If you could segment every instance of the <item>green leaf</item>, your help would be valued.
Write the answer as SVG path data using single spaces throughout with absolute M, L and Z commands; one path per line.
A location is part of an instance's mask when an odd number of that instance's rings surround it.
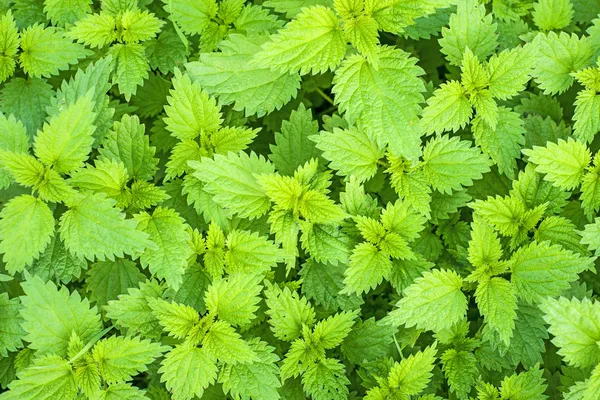
M 155 244 L 155 249 L 147 248 L 140 257 L 140 262 L 144 267 L 148 267 L 151 273 L 160 279 L 164 279 L 169 286 L 176 290 L 181 286 L 184 269 L 187 265 L 187 261 L 193 252 L 188 244 L 189 238 L 185 221 L 176 211 L 169 208 L 157 207 L 151 215 L 145 212 L 138 214 L 133 218 L 138 222 L 137 229 L 148 234 L 149 239 Z
M 29 348 L 37 350 L 38 355 L 55 354 L 59 356 L 65 356 L 67 352 L 67 347 L 73 331 L 85 344 L 92 339 L 102 328 L 99 316 L 95 307 L 91 308 L 87 299 L 81 297 L 77 291 L 70 292 L 64 285 L 59 290 L 55 284 L 51 282 L 44 283 L 39 277 L 33 277 L 21 284 L 25 293 L 21 300 L 23 307 L 20 312 L 24 320 L 22 326 L 27 334 L 22 338 L 30 343 Z
M 148 299 L 161 298 L 164 288 L 157 282 L 153 280 L 140 283 L 139 288 L 132 288 L 128 290 L 128 294 L 121 295 L 118 300 L 111 300 L 105 308 L 107 317 L 113 320 L 116 326 L 122 328 L 126 331 L 137 332 L 147 337 L 156 338 L 160 337 L 162 331 L 160 327 L 158 318 L 154 314 L 152 309 L 148 303 Z
M 11 274 L 22 271 L 24 267 L 30 265 L 46 248 L 54 234 L 54 217 L 49 207 L 41 200 L 29 195 L 21 195 L 10 200 L 0 211 L 0 252 L 4 253 L 3 260 L 6 264 L 6 268 Z
M 591 45 L 587 37 L 583 36 L 580 38 L 575 34 L 549 32 L 548 34 L 538 34 L 532 43 L 537 47 L 537 59 L 534 67 L 533 74 L 540 88 L 544 90 L 544 94 L 559 94 L 564 92 L 574 83 L 574 77 L 570 74 L 590 64 L 592 60 L 593 53 Z
M 388 380 L 390 386 L 397 389 L 400 394 L 404 396 L 409 396 L 419 394 L 428 384 L 432 377 L 431 371 L 433 369 L 437 351 L 436 344 L 432 346 L 428 347 L 424 350 L 416 353 L 404 359 L 399 363 L 395 363 L 393 367 L 389 373 Z
M 9 391 L 0 395 L 1 400 L 47 400 L 60 398 L 63 399 L 75 399 L 77 395 L 78 390 L 73 369 L 70 363 L 57 355 L 48 355 L 43 357 L 39 357 L 34 360 L 32 366 L 22 371 L 18 375 L 18 379 L 9 384 Z
M 484 321 L 488 324 L 488 326 L 497 332 L 501 340 L 508 346 L 515 326 L 516 311 L 517 303 L 515 291 L 512 284 L 504 278 L 499 277 L 495 277 L 479 283 L 475 292 L 475 298 L 479 310 L 484 317 Z
M 370 318 L 364 321 L 359 321 L 343 341 L 341 346 L 341 350 L 345 357 L 351 362 L 355 364 L 361 364 L 364 362 L 373 361 L 379 358 L 389 355 L 392 346 L 395 329 L 387 325 L 378 325 L 374 318 Z
M 217 321 L 211 325 L 202 343 L 203 347 L 210 356 L 228 364 L 235 364 L 240 363 L 245 364 L 255 362 L 259 360 L 258 356 L 253 351 L 251 346 L 237 333 L 231 325 L 223 321 Z
M 52 24 L 62 26 L 72 24 L 83 17 L 88 13 L 91 12 L 91 0 L 77 0 L 73 1 L 67 0 L 44 0 L 44 10 L 49 19 L 54 23 Z
M 234 326 L 242 326 L 250 324 L 256 317 L 256 313 L 258 309 L 258 304 L 260 300 L 259 295 L 262 289 L 260 284 L 263 276 L 252 274 L 237 273 L 228 276 L 228 278 L 214 282 L 209 287 L 205 296 L 206 306 L 209 313 L 218 316 L 219 320 L 225 321 Z
M 199 323 L 200 319 L 197 311 L 191 307 L 186 305 L 169 302 L 158 298 L 148 298 L 148 304 L 159 322 L 168 333 L 171 336 L 177 339 L 184 339 L 191 333 L 193 328 Z
M 319 224 L 307 224 L 303 226 L 301 238 L 302 247 L 318 262 L 328 262 L 334 264 L 347 262 L 351 249 L 350 238 L 335 225 Z
M 600 318 L 600 305 L 595 301 L 585 298 L 581 300 L 574 298 L 569 300 L 561 296 L 559 299 L 547 299 L 539 305 L 544 314 L 544 319 L 550 325 L 548 330 L 554 337 L 552 341 L 558 348 L 558 352 L 568 364 L 577 367 L 590 367 L 597 364 L 600 360 L 600 354 L 597 343 L 600 338 L 600 329 L 594 322 Z
M 12 14 L 9 10 L 0 20 L 0 33 L 2 36 L 2 48 L 3 56 L 0 60 L 0 82 L 4 82 L 8 78 L 13 75 L 16 65 L 16 61 L 15 59 L 17 55 L 20 41 L 19 32 L 17 28 Z
M 542 375 L 544 371 L 535 367 L 533 369 L 506 377 L 502 382 L 500 390 L 500 394 L 501 398 L 507 399 L 511 398 L 518 399 L 544 400 L 548 398 L 544 393 L 547 387 L 545 380 Z
M 314 308 L 305 297 L 301 297 L 295 292 L 290 291 L 288 287 L 281 289 L 278 286 L 272 285 L 265 292 L 267 309 L 266 313 L 269 317 L 269 323 L 275 337 L 281 340 L 290 342 L 301 337 L 303 326 L 306 326 L 310 328 L 314 325 L 316 316 Z
M 216 16 L 218 7 L 216 1 L 212 0 L 202 0 L 198 1 L 190 0 L 162 0 L 165 4 L 165 10 L 169 13 L 171 18 L 179 25 L 184 33 L 191 34 L 198 34 L 205 30 L 211 20 Z
M 136 43 L 130 43 L 122 44 L 118 43 L 110 47 L 108 54 L 114 59 L 114 69 L 113 80 L 118 86 L 120 93 L 124 95 L 127 101 L 132 95 L 136 94 L 137 86 L 141 86 L 148 77 L 149 66 L 145 54 L 145 50 L 142 44 Z
M 125 259 L 118 259 L 114 261 L 104 261 L 93 264 L 87 273 L 86 283 L 90 299 L 95 301 L 97 305 L 101 307 L 107 305 L 110 300 L 116 300 L 120 295 L 125 294 L 129 288 L 137 287 L 139 283 L 145 281 L 145 275 L 142 274 L 135 263 Z M 72 262 L 79 261 L 78 258 L 67 262 Z
M 281 254 L 279 248 L 275 246 L 273 242 L 255 232 L 254 233 L 247 231 L 233 230 L 227 237 L 226 242 L 228 249 L 225 255 L 227 263 L 227 268 L 228 273 L 239 272 L 254 273 L 267 271 L 276 265 L 281 258 Z
M 93 135 L 96 127 L 92 124 L 95 118 L 93 110 L 94 105 L 90 94 L 81 98 L 50 119 L 49 123 L 45 124 L 43 130 L 38 132 L 35 138 L 34 147 L 35 155 L 45 164 L 52 167 L 61 174 L 68 174 L 80 167 L 87 158 L 94 140 Z
M 343 400 L 348 398 L 348 390 L 347 385 L 351 384 L 346 375 L 344 366 L 339 360 L 328 358 L 316 363 L 310 365 L 307 370 L 302 376 L 302 382 L 305 392 L 315 400 Z
M 453 349 L 446 350 L 441 358 L 444 372 L 450 386 L 450 391 L 456 393 L 457 398 L 467 398 L 470 391 L 479 373 L 477 366 L 477 359 L 473 353 L 465 351 L 457 351 Z
M 69 65 L 77 63 L 79 59 L 86 57 L 90 52 L 84 49 L 82 45 L 77 44 L 64 37 L 62 32 L 53 27 L 44 28 L 43 24 L 36 24 L 29 27 L 21 33 L 21 46 L 20 63 L 25 72 L 32 77 L 47 77 L 58 74 L 61 71 L 67 69 Z
M 99 150 L 101 158 L 105 158 L 111 160 L 123 163 L 127 169 L 128 173 L 131 178 L 142 180 L 152 180 L 157 167 L 158 159 L 154 158 L 156 148 L 149 145 L 149 137 L 145 135 L 145 125 L 141 123 L 137 116 L 124 115 L 120 121 L 115 121 L 113 127 L 108 133 L 102 142 L 102 146 Z
M 255 58 L 262 66 L 285 72 L 299 73 L 303 75 L 310 73 L 322 73 L 328 70 L 334 70 L 341 62 L 346 52 L 346 44 L 339 26 L 339 20 L 331 8 L 320 6 L 314 6 L 302 9 L 298 15 L 275 35 L 272 36 L 270 41 L 262 45 L 262 51 L 256 53 Z
M 203 90 L 198 82 L 192 82 L 187 74 L 183 74 L 177 69 L 173 81 L 173 88 L 167 98 L 168 105 L 164 107 L 168 117 L 165 119 L 166 129 L 170 131 L 172 135 L 180 139 L 193 139 L 199 136 L 204 132 L 210 132 L 219 128 L 222 122 L 220 108 L 216 103 L 214 98 L 209 97 L 208 93 Z
M 141 390 L 136 387 L 126 383 L 119 383 L 110 385 L 105 389 L 95 393 L 95 400 L 144 400 L 148 398 L 144 395 L 145 391 Z
M 574 281 L 578 278 L 578 274 L 593 267 L 595 259 L 582 256 L 565 249 L 557 245 L 552 245 L 548 242 L 537 243 L 533 242 L 529 246 L 523 247 L 516 251 L 511 258 L 512 282 L 515 286 L 518 295 L 529 302 L 538 302 L 548 296 L 557 296 L 569 287 L 569 283 Z
M 408 53 L 390 46 L 380 46 L 377 55 L 379 61 L 377 69 L 360 55 L 349 56 L 335 74 L 332 91 L 335 95 L 334 100 L 350 125 L 354 124 L 382 147 L 387 143 L 395 155 L 401 155 L 409 159 L 416 159 L 420 154 L 421 130 L 418 124 L 418 118 L 421 108 L 419 104 L 423 101 L 424 84 L 420 77 L 425 72 L 416 64 L 417 60 Z
M 441 47 L 440 51 L 445 54 L 448 61 L 453 65 L 460 65 L 462 60 L 463 54 L 467 47 L 472 50 L 475 56 L 480 60 L 486 59 L 494 50 L 498 44 L 497 25 L 493 20 L 490 14 L 486 15 L 486 11 L 485 6 L 481 4 L 476 0 L 466 0 L 458 4 L 456 13 L 450 15 L 449 28 L 442 28 L 442 37 L 439 41 Z
M 104 380 L 110 383 L 117 383 L 127 381 L 139 373 L 147 370 L 147 365 L 151 363 L 165 352 L 167 348 L 146 339 L 142 340 L 138 338 L 129 338 L 117 336 L 112 336 L 96 343 L 91 353 L 94 361 L 98 364 L 98 368 L 101 375 Z
M 470 102 L 465 89 L 458 81 L 450 81 L 440 86 L 427 101 L 427 105 L 423 111 L 423 116 L 421 124 L 425 133 L 441 133 L 447 130 L 457 131 L 465 126 L 471 118 L 473 113 L 472 106 Z
M 505 50 L 491 57 L 487 66 L 487 70 L 489 74 L 489 89 L 494 98 L 505 100 L 513 97 L 525 89 L 525 87 L 530 78 L 536 60 L 535 56 L 536 52 L 533 45 L 527 45 Z M 503 119 L 499 118 L 500 122 Z
M 595 255 L 600 255 L 600 218 L 596 218 L 592 224 L 587 224 L 582 232 L 579 232 L 582 237 L 581 244 L 586 245 L 590 251 L 593 251 Z
M 87 262 L 78 258 L 66 250 L 64 244 L 58 236 L 53 236 L 50 242 L 38 259 L 33 262 L 31 266 L 27 268 L 27 272 L 40 277 L 45 281 L 52 280 L 56 282 L 68 283 L 75 279 L 80 277 L 82 270 L 88 269 Z
M 390 322 L 395 326 L 404 324 L 408 327 L 416 326 L 418 329 L 431 330 L 435 332 L 445 329 L 464 319 L 467 309 L 467 299 L 461 290 L 463 281 L 461 277 L 453 271 L 436 269 L 424 273 L 422 277 L 417 278 L 414 283 L 404 290 L 404 296 L 397 304 L 398 308 L 389 313 Z
M 459 190 L 464 186 L 471 186 L 474 180 L 482 178 L 482 174 L 489 171 L 490 160 L 475 147 L 471 147 L 471 143 L 467 141 L 460 141 L 459 137 L 440 136 L 429 141 L 423 150 L 424 171 L 429 183 L 436 189 L 444 193 L 449 193 Z
M 291 18 L 298 14 L 303 8 L 312 6 L 317 5 L 321 5 L 328 6 L 332 4 L 332 0 L 266 0 L 263 4 L 263 6 L 273 8 L 275 12 L 286 14 L 286 18 Z
M 21 305 L 18 299 L 9 299 L 8 293 L 0 293 L 0 356 L 4 357 L 8 357 L 8 351 L 13 352 L 22 347 L 23 347 L 22 339 L 25 334 L 25 332 L 21 326 L 23 320 L 20 314 Z
M 213 159 L 203 158 L 201 162 L 190 162 L 190 166 L 195 170 L 194 176 L 205 183 L 204 190 L 213 196 L 213 200 L 220 205 L 244 218 L 256 218 L 265 214 L 270 209 L 270 201 L 256 180 L 256 175 L 274 173 L 274 166 L 262 157 L 257 155 L 253 152 L 249 155 L 240 151 L 239 153 L 229 153 L 225 155 L 215 155 Z
M 297 168 L 303 165 L 310 160 L 318 156 L 319 152 L 316 148 L 315 144 L 309 137 L 318 133 L 319 129 L 318 122 L 313 120 L 313 116 L 310 109 L 306 109 L 305 105 L 301 103 L 297 110 L 293 110 L 290 115 L 288 120 L 282 121 L 281 126 L 281 132 L 275 133 L 275 144 L 269 146 L 271 151 L 269 158 L 273 163 L 278 172 L 283 175 L 292 175 Z
M 59 227 L 60 236 L 69 251 L 81 259 L 85 258 L 89 260 L 97 259 L 101 261 L 107 259 L 112 260 L 116 256 L 121 258 L 125 254 L 133 255 L 143 251 L 150 245 L 147 234 L 136 229 L 137 222 L 131 219 L 126 219 L 119 209 L 114 208 L 115 201 L 106 197 L 102 194 L 90 194 L 74 199 L 69 204 L 69 209 L 61 215 Z
M 525 142 L 524 136 L 526 132 L 523 121 L 518 114 L 504 107 L 498 107 L 498 123 L 495 129 L 492 129 L 490 125 L 478 117 L 475 118 L 472 125 L 472 129 L 476 144 L 481 148 L 484 153 L 488 155 L 497 166 L 499 172 L 504 174 L 513 180 L 516 176 L 517 166 L 516 160 L 520 157 L 521 149 Z
M 312 336 L 312 340 L 317 342 L 319 346 L 325 349 L 331 349 L 340 345 L 345 337 L 348 335 L 355 321 L 354 321 L 358 313 L 357 311 L 353 311 L 349 312 L 345 311 L 334 315 L 317 323 L 314 328 Z
M 281 398 L 278 389 L 282 387 L 278 377 L 279 370 L 275 363 L 280 359 L 274 352 L 275 348 L 267 345 L 268 344 L 257 339 L 252 339 L 249 343 L 254 353 L 258 356 L 259 360 L 249 364 L 242 364 L 226 365 L 223 369 L 219 377 L 219 382 L 223 383 L 223 389 L 226 394 L 230 392 L 232 396 L 247 399 L 277 400 Z
M 190 400 L 197 396 L 199 398 L 203 396 L 204 390 L 216 380 L 218 370 L 215 360 L 210 356 L 205 348 L 199 348 L 185 343 L 177 346 L 167 354 L 161 363 L 161 367 L 158 371 L 161 375 L 161 382 L 165 382 L 167 388 L 177 399 Z
M 155 37 L 165 23 L 165 22 L 155 17 L 155 15 L 146 11 L 142 11 L 138 9 L 130 9 L 120 14 L 120 21 L 119 19 L 121 30 L 120 35 L 122 40 L 126 43 L 134 43 L 147 40 Z
M 534 4 L 534 9 L 532 13 L 534 23 L 539 29 L 544 31 L 555 30 L 559 30 L 566 27 L 570 24 L 573 17 L 573 6 L 570 0 L 540 0 Z
M 600 95 L 596 94 L 596 91 L 591 89 L 585 89 L 578 93 L 575 103 L 575 112 L 573 116 L 574 126 L 574 136 L 578 139 L 589 143 L 593 141 L 594 137 L 600 130 L 600 117 L 597 116 L 600 114 Z
M 89 14 L 75 22 L 74 26 L 67 32 L 68 37 L 76 40 L 80 43 L 85 44 L 93 48 L 97 47 L 99 48 L 110 44 L 114 41 L 117 40 L 118 34 L 116 27 L 117 19 L 111 14 L 105 12 L 101 12 L 98 14 Z
M 30 136 L 33 137 L 37 129 L 41 128 L 42 124 L 47 116 L 46 107 L 50 105 L 51 99 L 54 95 L 53 87 L 44 79 L 33 78 L 29 79 L 19 78 L 14 78 L 5 83 L 1 91 L 2 99 L 0 103 L 2 112 L 8 114 L 12 114 L 25 125 Z
M 570 190 L 578 186 L 581 182 L 586 168 L 590 163 L 591 159 L 591 155 L 585 144 L 570 138 L 566 141 L 559 138 L 558 143 L 548 142 L 546 147 L 533 146 L 533 149 L 527 149 L 523 150 L 524 154 L 529 157 L 529 161 L 536 165 L 536 172 L 546 174 L 544 178 L 555 186 L 566 190 Z
M 311 139 L 316 143 L 316 147 L 323 152 L 323 157 L 330 162 L 330 168 L 337 170 L 339 175 L 346 176 L 354 175 L 358 182 L 363 182 L 373 177 L 377 171 L 377 161 L 384 156 L 384 151 L 361 130 L 355 129 L 342 130 L 335 127 L 332 133 L 324 131 L 317 136 L 312 136 Z
M 219 43 L 220 53 L 202 53 L 198 61 L 187 63 L 186 68 L 193 80 L 198 82 L 209 94 L 218 96 L 220 103 L 224 105 L 233 104 L 234 110 L 245 111 L 246 117 L 255 114 L 259 117 L 279 109 L 295 97 L 300 85 L 300 76 L 296 73 L 279 72 L 259 65 L 254 61 L 254 55 L 260 51 L 262 46 L 268 39 L 264 36 L 243 36 L 239 34 L 230 34 L 226 41 Z
M 392 262 L 387 254 L 377 249 L 377 247 L 371 243 L 363 242 L 356 246 L 350 257 L 348 267 L 345 272 L 344 285 L 345 283 L 344 293 L 355 293 L 359 295 L 363 293 L 368 292 L 376 287 L 385 279 L 389 276 L 392 268 Z

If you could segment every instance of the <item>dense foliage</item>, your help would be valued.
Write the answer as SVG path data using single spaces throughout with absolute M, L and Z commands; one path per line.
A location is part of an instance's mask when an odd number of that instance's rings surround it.
M 0 400 L 183 400 L 198 399 L 271 400 L 415 400 L 541 400 L 546 399 L 599 400 L 600 394 L 600 280 L 596 274 L 600 249 L 600 19 L 600 0 L 0 0 Z

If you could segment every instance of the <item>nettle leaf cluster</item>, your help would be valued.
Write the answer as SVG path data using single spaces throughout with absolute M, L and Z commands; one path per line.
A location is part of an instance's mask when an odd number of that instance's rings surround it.
M 0 0 L 0 400 L 346 400 L 597 400 L 600 396 L 600 280 L 597 275 L 600 232 L 600 2 L 590 0 Z

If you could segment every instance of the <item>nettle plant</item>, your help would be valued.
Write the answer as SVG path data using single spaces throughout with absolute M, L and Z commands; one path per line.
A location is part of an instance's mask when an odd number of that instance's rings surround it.
M 225 400 L 545 400 L 597 400 L 600 395 L 600 281 L 596 275 L 600 248 L 600 45 L 600 2 L 585 0 L 1 0 L 0 14 L 0 400 Z

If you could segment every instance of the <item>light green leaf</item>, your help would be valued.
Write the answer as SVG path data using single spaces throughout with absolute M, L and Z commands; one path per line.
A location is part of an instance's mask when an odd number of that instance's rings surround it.
M 458 3 L 457 12 L 451 15 L 448 28 L 442 28 L 442 37 L 439 41 L 441 48 L 441 52 L 446 55 L 447 60 L 453 65 L 460 65 L 463 53 L 467 47 L 473 51 L 474 55 L 480 60 L 486 59 L 494 50 L 498 44 L 498 36 L 496 32 L 497 26 L 493 21 L 491 14 L 486 15 L 486 10 L 484 5 L 475 0 L 465 0 Z
M 587 37 L 583 36 L 580 38 L 574 33 L 570 35 L 564 31 L 559 34 L 550 31 L 548 34 L 538 34 L 535 38 L 532 44 L 537 47 L 537 59 L 534 66 L 533 75 L 542 90 L 544 90 L 544 94 L 560 94 L 567 90 L 574 82 L 574 77 L 570 74 L 590 64 L 592 60 L 593 52 L 591 45 Z
M 210 328 L 203 340 L 203 347 L 210 356 L 228 364 L 236 364 L 238 363 L 247 364 L 259 361 L 257 354 L 253 351 L 251 346 L 237 333 L 231 325 L 223 321 L 215 321 Z
M 319 322 L 315 325 L 311 339 L 319 344 L 323 349 L 331 349 L 340 345 L 344 339 L 350 332 L 358 313 L 357 311 L 352 311 L 350 312 L 344 311 L 331 316 Z
M 190 78 L 187 74 L 183 74 L 177 69 L 173 81 L 173 88 L 167 98 L 168 105 L 164 106 L 168 117 L 164 120 L 166 124 L 166 129 L 170 131 L 172 135 L 180 139 L 193 139 L 199 136 L 204 132 L 208 133 L 219 128 L 222 122 L 220 108 L 216 103 L 215 99 L 210 97 L 201 87 L 198 82 L 191 82 Z
M 162 331 L 160 327 L 158 318 L 154 314 L 152 309 L 148 303 L 149 299 L 161 298 L 164 288 L 157 282 L 153 280 L 140 283 L 139 288 L 132 288 L 128 290 L 128 294 L 121 295 L 118 300 L 111 300 L 105 308 L 107 317 L 113 320 L 116 326 L 124 329 L 124 331 L 138 332 L 146 337 L 157 338 L 161 336 Z
M 69 174 L 82 165 L 87 158 L 94 140 L 93 135 L 96 128 L 93 124 L 96 114 L 92 111 L 94 106 L 90 93 L 86 96 L 81 98 L 50 119 L 49 123 L 45 124 L 43 128 L 35 137 L 34 148 L 35 155 L 45 164 L 53 167 L 58 173 Z
M 61 71 L 67 69 L 69 65 L 77 63 L 79 59 L 83 58 L 90 54 L 83 46 L 72 42 L 68 39 L 64 37 L 62 32 L 53 27 L 44 28 L 43 24 L 36 24 L 29 27 L 21 33 L 21 46 L 20 63 L 25 72 L 32 77 L 47 77 L 58 74 Z
M 118 32 L 116 28 L 117 19 L 112 15 L 105 12 L 101 12 L 98 14 L 89 14 L 83 18 L 79 19 L 71 29 L 67 32 L 67 36 L 91 47 L 92 48 L 98 47 L 99 48 L 110 44 L 118 38 Z
M 450 81 L 442 84 L 439 88 L 434 91 L 432 96 L 427 101 L 427 105 L 424 109 L 421 124 L 425 133 L 435 133 L 439 134 L 445 131 L 450 130 L 454 132 L 464 127 L 470 120 L 473 114 L 473 110 L 465 89 L 459 81 Z
M 209 287 L 205 295 L 206 306 L 209 313 L 218 316 L 219 320 L 225 321 L 234 326 L 242 326 L 250 324 L 256 317 L 256 313 L 258 309 L 258 304 L 260 300 L 259 295 L 262 289 L 261 282 L 264 277 L 254 274 L 235 273 L 229 276 L 225 279 L 214 282 Z
M 176 290 L 181 286 L 184 269 L 187 265 L 187 261 L 193 252 L 188 243 L 189 239 L 186 222 L 177 212 L 169 208 L 158 207 L 150 214 L 145 212 L 135 215 L 134 220 L 138 222 L 138 230 L 146 233 L 151 241 L 155 244 L 155 249 L 148 248 L 140 255 L 140 261 L 143 266 L 149 268 L 150 272 L 160 279 L 164 279 L 169 286 Z
M 517 291 L 517 295 L 529 302 L 538 302 L 548 296 L 557 296 L 569 287 L 569 283 L 574 281 L 578 278 L 578 274 L 593 267 L 595 259 L 583 256 L 564 249 L 558 245 L 552 245 L 548 242 L 537 243 L 533 242 L 529 246 L 523 247 L 516 251 L 511 258 L 512 281 Z
M 576 298 L 569 300 L 561 296 L 559 299 L 547 299 L 539 305 L 544 314 L 544 319 L 550 325 L 548 330 L 554 337 L 552 341 L 558 348 L 558 352 L 568 364 L 577 367 L 590 367 L 600 362 L 600 353 L 597 343 L 600 338 L 600 304 L 585 297 L 582 301 Z
M 33 361 L 33 365 L 19 373 L 18 379 L 13 381 L 9 386 L 9 391 L 0 395 L 1 400 L 47 400 L 60 399 L 71 400 L 75 399 L 78 393 L 78 388 L 75 379 L 74 372 L 70 363 L 57 355 L 48 355 L 46 356 L 37 358 Z
M 412 160 L 420 156 L 421 130 L 418 124 L 418 117 L 421 111 L 420 104 L 423 100 L 424 85 L 420 77 L 425 72 L 416 64 L 417 60 L 408 53 L 396 48 L 381 45 L 377 51 L 378 67 L 377 69 L 362 56 L 356 55 L 348 57 L 334 76 L 332 93 L 336 94 L 334 100 L 348 122 L 366 133 L 372 140 L 376 140 L 382 148 L 387 143 L 394 155 L 403 156 Z
M 161 382 L 165 382 L 167 389 L 179 400 L 190 400 L 197 396 L 202 397 L 204 390 L 216 380 L 218 371 L 216 361 L 210 356 L 205 348 L 199 348 L 186 343 L 177 346 L 165 356 L 158 371 L 161 375 Z
M 137 86 L 141 86 L 148 77 L 149 66 L 145 54 L 145 49 L 141 44 L 135 43 L 130 43 L 122 44 L 118 43 L 110 47 L 108 54 L 114 59 L 114 70 L 113 79 L 114 83 L 118 84 L 119 91 L 125 96 L 126 100 L 130 100 L 131 96 L 136 94 Z
M 269 198 L 261 188 L 256 179 L 256 175 L 274 173 L 274 166 L 262 157 L 252 152 L 249 156 L 243 152 L 238 153 L 229 153 L 225 155 L 215 155 L 213 159 L 203 158 L 201 162 L 190 162 L 190 166 L 195 170 L 194 176 L 205 183 L 204 190 L 213 196 L 213 201 L 237 214 L 243 218 L 256 218 L 265 214 L 270 208 Z
M 192 0 L 162 0 L 165 4 L 165 10 L 169 13 L 171 17 L 181 28 L 184 33 L 191 34 L 199 34 L 207 27 L 211 19 L 216 18 L 218 6 L 215 0 L 202 0 L 198 1 Z
M 475 292 L 475 299 L 479 309 L 489 327 L 496 331 L 499 335 L 500 339 L 507 345 L 509 345 L 515 325 L 516 312 L 517 302 L 514 288 L 512 284 L 503 278 L 499 277 L 495 277 L 479 283 Z
M 55 221 L 51 210 L 44 202 L 30 195 L 21 195 L 10 200 L 0 211 L 0 253 L 4 253 L 3 260 L 6 264 L 6 269 L 12 274 L 21 271 L 42 253 L 49 243 L 54 233 Z
M 302 376 L 302 383 L 306 393 L 314 400 L 344 400 L 348 398 L 348 389 L 347 387 L 350 383 L 345 372 L 345 367 L 338 359 L 326 358 L 320 362 L 311 364 Z
M 525 87 L 530 78 L 536 59 L 536 51 L 534 45 L 524 45 L 526 46 L 512 48 L 493 55 L 490 59 L 487 65 L 487 69 L 489 76 L 489 89 L 493 96 L 498 99 L 505 100 L 513 97 L 525 89 Z
M 550 182 L 555 186 L 566 190 L 570 190 L 580 185 L 582 179 L 586 168 L 590 163 L 591 159 L 591 155 L 585 144 L 570 138 L 566 141 L 559 138 L 558 143 L 548 142 L 546 147 L 533 146 L 533 149 L 526 149 L 522 151 L 528 157 L 530 162 L 536 165 L 536 172 L 546 174 L 544 179 Z
M 343 292 L 360 294 L 368 292 L 376 287 L 385 279 L 387 279 L 392 268 L 392 262 L 387 254 L 377 249 L 377 247 L 371 243 L 363 242 L 356 246 L 350 257 L 348 267 L 345 272 L 344 284 L 346 285 Z
M 573 3 L 569 0 L 539 0 L 533 5 L 534 9 L 532 13 L 533 21 L 538 28 L 543 31 L 558 30 L 565 28 L 570 24 L 574 14 L 573 9 Z
M 82 297 L 76 290 L 71 293 L 64 285 L 59 290 L 55 284 L 51 282 L 44 283 L 40 277 L 33 277 L 21 284 L 26 296 L 21 297 L 22 305 L 21 314 L 24 320 L 22 326 L 28 334 L 22 338 L 30 343 L 29 348 L 36 350 L 38 354 L 54 354 L 65 357 L 70 338 L 73 332 L 85 343 L 92 339 L 102 328 L 100 317 L 95 307 L 91 308 L 87 299 Z
M 426 145 L 423 152 L 424 170 L 426 177 L 432 186 L 443 193 L 449 193 L 459 190 L 464 186 L 468 186 L 472 185 L 474 180 L 482 178 L 482 174 L 489 171 L 490 164 L 490 160 L 475 147 L 471 147 L 471 143 L 467 141 L 461 141 L 458 137 L 440 136 L 429 141 Z
M 276 265 L 281 258 L 281 253 L 278 247 L 271 241 L 255 232 L 234 230 L 227 237 L 226 242 L 228 249 L 225 255 L 227 266 L 226 270 L 230 273 L 236 272 L 257 273 L 265 272 Z
M 81 259 L 85 258 L 89 260 L 97 259 L 102 261 L 107 258 L 111 260 L 116 256 L 121 258 L 125 254 L 133 255 L 141 252 L 151 245 L 147 234 L 136 229 L 137 222 L 131 219 L 126 219 L 119 209 L 114 208 L 116 201 L 106 198 L 104 194 L 89 194 L 75 199 L 68 204 L 69 209 L 61 215 L 59 227 L 60 236 L 68 250 Z
M 13 352 L 22 347 L 23 347 L 22 339 L 25 334 L 25 332 L 21 326 L 23 319 L 20 314 L 21 305 L 18 299 L 9 299 L 8 293 L 0 293 L 0 357 L 8 357 L 8 351 Z
M 203 89 L 209 93 L 218 96 L 220 103 L 224 105 L 234 104 L 233 108 L 238 111 L 245 111 L 246 117 L 255 114 L 259 117 L 278 109 L 295 97 L 300 85 L 300 76 L 296 73 L 280 72 L 259 66 L 254 60 L 254 55 L 260 51 L 261 47 L 267 40 L 266 36 L 254 36 L 246 37 L 239 34 L 231 34 L 226 41 L 219 43 L 220 52 L 202 53 L 198 61 L 187 63 L 186 68 L 193 80 L 199 82 Z
M 334 70 L 341 62 L 346 52 L 346 44 L 339 26 L 339 20 L 331 8 L 320 6 L 303 8 L 297 16 L 275 35 L 272 36 L 270 41 L 262 45 L 262 51 L 255 54 L 255 58 L 262 66 L 285 72 L 300 73 L 300 75 L 322 73 L 328 70 Z
M 299 338 L 302 334 L 303 325 L 311 328 L 315 321 L 316 316 L 315 311 L 312 306 L 305 297 L 301 297 L 295 292 L 290 291 L 288 287 L 281 289 L 277 285 L 272 285 L 265 291 L 266 299 L 266 304 L 268 308 L 266 314 L 270 317 L 269 322 L 274 335 L 281 340 L 290 342 Z
M 412 285 L 404 290 L 404 296 L 397 304 L 398 308 L 393 310 L 389 315 L 390 324 L 397 325 L 405 324 L 408 328 L 416 325 L 417 329 L 431 330 L 435 332 L 445 329 L 464 319 L 467 309 L 467 298 L 461 291 L 463 280 L 455 271 L 435 269 L 424 273 L 422 277 L 417 278 Z
M 147 365 L 151 363 L 157 358 L 161 356 L 168 348 L 157 343 L 154 343 L 147 339 L 141 340 L 135 336 L 130 338 L 118 336 L 111 336 L 96 343 L 92 350 L 91 354 L 98 367 L 100 373 L 103 379 L 110 383 L 117 383 L 127 381 L 139 373 L 147 370 Z
M 428 384 L 432 377 L 431 371 L 433 369 L 437 351 L 436 344 L 410 356 L 395 364 L 389 373 L 388 380 L 390 386 L 398 389 L 401 394 L 405 396 L 409 396 L 419 394 Z
M 379 147 L 377 143 L 372 140 L 366 135 L 364 131 L 352 128 L 345 130 L 334 128 L 333 132 L 322 131 L 319 135 L 310 137 L 316 144 L 317 148 L 323 151 L 323 157 L 330 162 L 330 168 L 337 170 L 339 175 L 346 176 L 354 175 L 358 182 L 363 182 L 374 176 L 377 171 L 377 161 L 384 156 L 384 150 Z

